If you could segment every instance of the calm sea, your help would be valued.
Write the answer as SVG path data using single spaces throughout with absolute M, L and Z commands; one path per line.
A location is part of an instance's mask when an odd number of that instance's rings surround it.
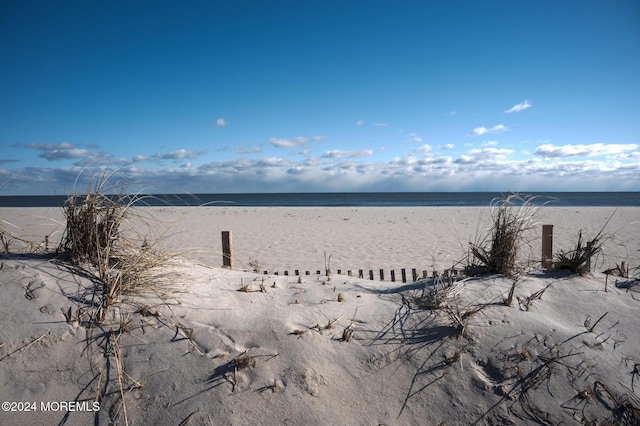
M 194 195 L 176 194 L 165 194 L 144 196 L 138 204 L 154 206 L 271 206 L 315 206 L 324 207 L 347 206 L 390 206 L 488 206 L 494 200 L 508 194 L 489 192 L 407 192 L 391 193 L 270 193 L 248 194 L 198 194 Z M 536 196 L 535 204 L 547 203 L 551 206 L 640 206 L 640 192 L 550 192 L 546 193 L 530 193 Z M 0 196 L 0 207 L 63 207 L 66 196 Z

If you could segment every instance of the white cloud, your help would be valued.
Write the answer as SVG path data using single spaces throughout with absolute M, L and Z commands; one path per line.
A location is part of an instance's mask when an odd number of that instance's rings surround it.
M 638 148 L 638 144 L 613 144 L 597 143 L 595 144 L 589 144 L 585 145 L 581 144 L 574 145 L 570 144 L 558 146 L 555 146 L 551 144 L 545 144 L 541 145 L 535 150 L 534 154 L 547 158 L 561 158 L 578 156 L 587 157 L 622 154 L 628 151 L 633 151 Z
M 486 164 L 500 162 L 505 160 L 507 156 L 512 154 L 516 151 L 508 149 L 501 149 L 488 147 L 481 149 L 470 149 L 467 153 L 460 156 L 455 162 L 462 164 L 468 164 L 483 163 L 486 167 Z
M 413 132 L 409 134 L 408 133 L 408 138 L 406 141 L 406 142 L 413 143 L 420 143 L 424 140 L 415 133 Z
M 636 151 L 633 152 L 628 154 L 620 154 L 620 158 L 622 159 L 631 158 L 631 159 L 640 158 L 640 152 Z
M 514 153 L 515 151 L 510 149 L 490 148 L 485 148 L 481 149 L 472 149 L 467 153 L 477 156 L 503 157 Z
M 356 122 L 356 126 L 358 127 L 362 127 L 364 125 L 364 121 L 363 120 L 359 120 Z
M 228 123 L 225 118 L 218 118 L 214 124 L 214 127 L 224 127 L 228 126 Z
M 40 154 L 41 157 L 45 158 L 50 161 L 54 161 L 68 159 L 77 159 L 86 157 L 92 154 L 91 152 L 85 149 L 73 148 L 74 149 L 58 150 L 50 151 Z
M 31 143 L 24 145 L 27 147 L 33 149 L 47 151 L 60 150 L 76 148 L 74 144 L 65 141 L 57 144 L 43 143 Z
M 28 148 L 42 151 L 38 156 L 49 161 L 57 161 L 69 159 L 78 159 L 87 157 L 93 154 L 91 151 L 84 149 L 78 148 L 73 144 L 69 142 L 62 142 L 57 144 L 37 143 L 32 143 L 24 145 Z
M 471 136 L 477 136 L 482 135 L 486 133 L 493 133 L 506 130 L 506 128 L 503 124 L 499 124 L 489 128 L 482 126 L 473 129 L 469 134 Z
M 443 150 L 449 150 L 454 148 L 454 145 L 452 144 L 447 144 L 440 146 L 440 149 Z
M 412 150 L 412 154 L 423 154 L 431 151 L 432 149 L 431 145 L 425 144 Z
M 390 125 L 390 123 L 384 122 L 380 122 L 376 123 L 372 123 L 371 126 L 376 127 L 386 127 Z
M 373 155 L 373 150 L 357 150 L 353 151 L 335 150 L 330 150 L 326 151 L 322 154 L 322 158 L 329 158 L 333 159 L 342 158 L 358 158 L 365 157 Z
M 235 149 L 235 153 L 238 154 L 254 154 L 262 152 L 262 149 L 258 147 L 253 148 L 241 147 L 236 147 Z
M 472 164 L 477 162 L 477 159 L 472 156 L 462 154 L 459 158 L 455 160 L 456 163 L 461 164 Z
M 175 162 L 179 162 L 185 159 L 194 159 L 201 155 L 205 153 L 205 151 L 194 151 L 182 149 L 174 151 L 167 153 L 159 155 L 161 159 L 167 159 L 172 160 Z
M 326 138 L 325 136 L 304 137 L 300 136 L 295 138 L 270 138 L 269 141 L 273 146 L 280 148 L 291 148 L 307 143 L 311 142 L 320 141 Z
M 524 111 L 532 106 L 532 104 L 530 100 L 526 100 L 516 105 L 515 105 L 509 109 L 504 111 L 504 113 L 509 114 L 511 113 Z
M 292 162 L 285 160 L 281 158 L 273 157 L 266 157 L 257 161 L 256 165 L 260 167 L 279 167 L 281 166 L 290 167 L 294 164 Z

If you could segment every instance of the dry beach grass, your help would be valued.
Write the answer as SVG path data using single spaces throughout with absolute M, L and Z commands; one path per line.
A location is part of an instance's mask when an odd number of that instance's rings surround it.
M 304 424 L 638 424 L 640 330 L 637 268 L 640 263 L 640 231 L 635 219 L 638 209 L 586 209 L 544 207 L 519 217 L 508 205 L 482 231 L 476 228 L 485 209 L 393 208 L 346 209 L 141 208 L 111 203 L 90 192 L 84 198 L 71 200 L 60 218 L 37 209 L 0 209 L 3 234 L 9 248 L 2 254 L 0 276 L 0 381 L 5 400 L 99 402 L 100 411 L 0 413 L 0 423 L 63 424 L 109 423 L 124 424 Z M 337 269 L 415 266 L 438 272 L 465 263 L 465 253 L 474 247 L 487 261 L 483 266 L 498 265 L 490 257 L 506 259 L 510 268 L 472 277 L 441 274 L 415 283 L 382 282 L 336 274 Z M 584 276 L 565 270 L 544 271 L 533 260 L 538 242 L 536 223 L 555 223 L 559 250 L 585 246 L 573 240 L 580 229 L 601 247 Z M 497 228 L 516 217 L 518 247 L 529 248 L 514 256 L 505 256 L 493 247 L 503 233 Z M 219 269 L 219 231 L 232 229 L 239 270 Z M 250 269 L 291 270 L 322 269 L 321 275 L 254 274 Z M 618 266 L 628 277 L 606 275 L 601 272 Z M 171 234 L 153 228 L 158 224 L 170 224 Z M 468 245 L 468 241 L 480 241 L 488 234 L 487 244 Z M 67 256 L 53 253 L 54 241 Z M 49 250 L 43 249 L 44 236 L 50 236 Z M 23 228 L 35 237 L 18 237 Z

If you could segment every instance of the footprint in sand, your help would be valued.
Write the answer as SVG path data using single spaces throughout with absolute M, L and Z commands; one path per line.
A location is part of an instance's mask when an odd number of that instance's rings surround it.
M 477 382 L 480 388 L 493 391 L 496 395 L 506 395 L 508 392 L 504 384 L 505 377 L 504 376 L 497 367 L 492 364 L 490 360 L 485 363 L 481 364 L 472 363 L 472 367 L 477 376 Z
M 320 374 L 319 374 L 314 370 L 309 368 L 304 371 L 303 377 L 305 386 L 305 390 L 312 396 L 318 396 L 320 385 L 326 385 L 325 378 Z

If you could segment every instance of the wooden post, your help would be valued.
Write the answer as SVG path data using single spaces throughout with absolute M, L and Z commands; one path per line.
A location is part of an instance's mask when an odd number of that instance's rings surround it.
M 412 268 L 412 278 L 414 283 L 417 282 L 418 278 L 417 276 L 417 272 L 416 268 Z
M 380 276 L 380 281 L 384 281 L 384 270 L 382 269 L 379 270 Z
M 401 269 L 402 282 L 405 283 L 407 282 L 406 270 L 404 269 L 405 268 Z
M 223 267 L 233 269 L 233 263 L 232 236 L 230 231 L 222 231 L 222 241 L 223 263 Z
M 390 272 L 391 276 L 391 282 L 395 282 L 395 270 L 392 269 Z
M 542 225 L 542 267 L 549 270 L 553 265 L 553 225 Z
M 374 280 L 374 275 L 373 270 L 369 270 L 369 276 L 370 280 L 374 281 L 372 280 Z

